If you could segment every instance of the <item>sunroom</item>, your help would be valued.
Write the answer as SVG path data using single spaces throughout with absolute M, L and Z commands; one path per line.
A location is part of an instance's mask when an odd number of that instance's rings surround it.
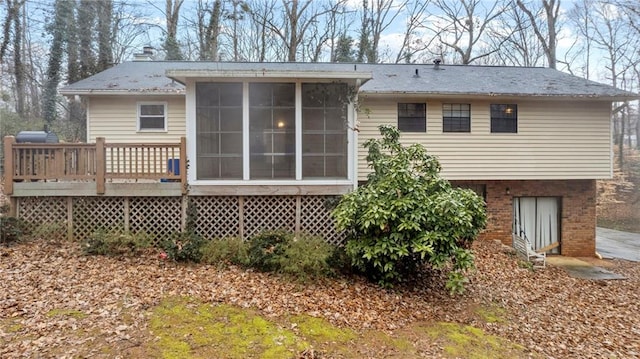
M 233 70 L 183 70 L 167 70 L 167 76 L 184 84 L 186 88 L 186 118 L 187 156 L 189 160 L 188 181 L 191 195 L 324 195 L 345 193 L 356 185 L 356 115 L 354 105 L 358 86 L 371 77 L 371 73 L 355 72 L 299 71 Z

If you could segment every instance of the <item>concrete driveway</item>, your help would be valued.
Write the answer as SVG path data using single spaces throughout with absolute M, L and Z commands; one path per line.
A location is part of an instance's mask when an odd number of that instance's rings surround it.
M 640 262 L 640 234 L 620 231 L 598 227 L 596 230 L 596 251 L 604 258 L 616 258 L 639 262 Z

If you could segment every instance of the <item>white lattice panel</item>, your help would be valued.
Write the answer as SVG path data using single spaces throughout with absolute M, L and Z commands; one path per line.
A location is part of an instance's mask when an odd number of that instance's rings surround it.
M 335 222 L 330 213 L 331 211 L 327 208 L 326 203 L 327 197 L 323 196 L 301 196 L 301 207 L 300 230 L 301 232 L 323 237 L 328 242 L 335 245 L 339 245 L 343 244 L 345 237 L 344 232 L 337 232 L 335 226 Z
M 273 230 L 282 229 L 293 232 L 295 231 L 296 213 L 296 196 L 251 196 L 249 197 L 244 197 L 244 204 L 243 208 L 244 218 L 244 237 L 248 238 L 255 234 L 268 230 Z
M 18 197 L 18 217 L 26 221 L 35 225 L 46 224 L 55 224 L 66 223 L 67 217 L 67 209 L 66 198 L 62 197 Z
M 155 245 L 168 238 L 173 234 L 181 231 L 182 202 L 180 197 L 131 197 L 129 200 L 129 230 L 133 233 L 144 233 L 152 236 Z
M 190 198 L 192 204 L 196 206 L 197 215 L 196 218 L 196 232 L 204 238 L 211 239 L 219 239 L 231 237 L 240 237 L 239 212 L 239 202 L 238 197 L 228 196 L 195 196 Z
M 18 199 L 18 217 L 30 224 L 32 231 L 44 230 L 48 239 L 61 239 L 66 236 L 67 220 L 67 201 L 65 197 L 26 197 Z
M 79 239 L 85 238 L 98 230 L 102 230 L 110 232 L 124 232 L 124 197 L 80 197 L 73 199 L 73 232 L 74 238 Z

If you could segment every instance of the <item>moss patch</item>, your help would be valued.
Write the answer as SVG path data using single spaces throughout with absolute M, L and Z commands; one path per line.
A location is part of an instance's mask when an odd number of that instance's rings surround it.
M 505 319 L 506 311 L 505 309 L 496 305 L 489 306 L 485 306 L 477 308 L 475 312 L 484 322 L 489 323 L 505 323 L 506 321 Z
M 157 348 L 161 357 L 168 358 L 212 357 L 239 358 L 289 358 L 294 357 L 296 353 L 303 350 L 309 344 L 299 340 L 292 331 L 284 328 L 275 323 L 262 318 L 252 311 L 227 305 L 212 305 L 200 303 L 189 298 L 172 298 L 164 301 L 153 311 L 150 324 L 150 328 L 157 339 Z
M 145 357 L 186 358 L 296 358 L 303 350 L 311 348 L 324 357 L 349 358 L 376 357 L 391 357 L 406 358 L 419 356 L 420 345 L 434 343 L 442 347 L 445 356 L 471 358 L 509 358 L 526 356 L 525 348 L 500 337 L 487 334 L 480 328 L 444 322 L 433 324 L 416 324 L 392 334 L 374 330 L 359 333 L 347 328 L 340 328 L 323 319 L 304 315 L 298 315 L 268 320 L 252 310 L 228 305 L 210 305 L 188 297 L 176 297 L 163 300 L 150 314 L 150 329 L 154 339 L 143 346 L 137 354 Z M 475 313 L 486 321 L 495 323 L 503 321 L 504 309 L 497 307 L 479 308 Z
M 290 321 L 293 325 L 300 333 L 302 335 L 314 342 L 321 342 L 344 343 L 348 342 L 357 338 L 358 335 L 353 331 L 348 329 L 342 329 L 334 326 L 323 318 L 317 318 L 305 315 L 298 315 L 290 318 Z
M 430 337 L 443 343 L 445 354 L 451 357 L 478 358 L 511 358 L 524 356 L 525 352 L 525 348 L 500 337 L 486 334 L 482 329 L 467 325 L 462 325 L 454 323 L 441 322 L 423 329 Z

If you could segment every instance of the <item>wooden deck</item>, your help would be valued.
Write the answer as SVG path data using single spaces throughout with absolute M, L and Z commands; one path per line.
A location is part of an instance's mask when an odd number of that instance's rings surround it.
M 4 150 L 5 194 L 12 197 L 47 196 L 93 196 L 97 195 L 114 196 L 132 195 L 177 196 L 185 194 L 187 189 L 186 170 L 186 140 L 184 136 L 179 143 L 134 144 L 124 143 L 107 143 L 104 138 L 97 138 L 96 143 L 61 143 L 51 144 L 17 143 L 13 135 L 4 138 Z

